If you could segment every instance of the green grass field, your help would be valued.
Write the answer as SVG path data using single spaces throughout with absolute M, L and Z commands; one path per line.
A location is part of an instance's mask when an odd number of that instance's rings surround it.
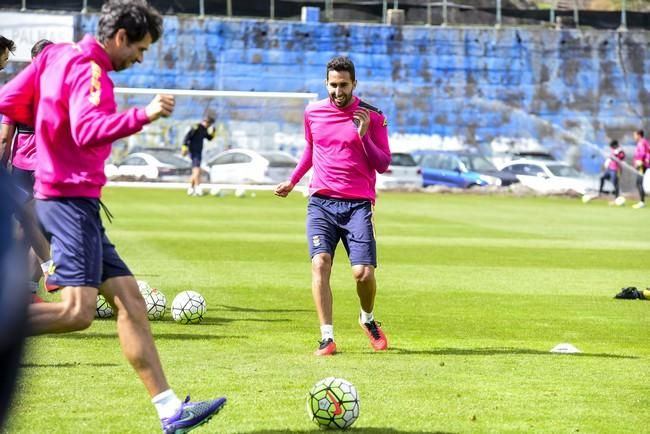
M 168 312 L 165 321 L 151 323 L 170 383 L 179 395 L 190 392 L 195 400 L 224 394 L 230 400 L 224 411 L 196 433 L 279 433 L 316 431 L 305 410 L 306 393 L 316 381 L 328 376 L 340 376 L 355 384 L 360 394 L 361 416 L 351 431 L 361 433 L 480 432 L 595 433 L 650 433 L 650 301 L 613 300 L 613 295 L 623 286 L 650 287 L 650 212 L 562 198 L 520 198 L 465 195 L 381 194 L 376 209 L 379 260 L 376 314 L 389 338 L 390 350 L 374 354 L 357 323 L 358 303 L 345 251 L 339 248 L 332 277 L 335 333 L 340 353 L 328 359 L 312 356 L 320 336 L 310 291 L 310 269 L 304 227 L 306 200 L 298 193 L 284 200 L 259 191 L 256 198 L 190 198 L 182 191 L 123 189 L 106 189 L 104 199 L 116 218 L 107 231 L 136 276 L 163 290 L 170 302 L 177 292 L 191 288 L 206 296 L 208 315 L 200 325 L 184 326 L 173 322 Z M 84 332 L 30 339 L 13 413 L 5 430 L 10 433 L 158 433 L 158 419 L 144 389 L 121 354 L 113 320 L 99 320 Z M 553 345 L 570 342 L 583 352 L 577 355 L 549 354 Z

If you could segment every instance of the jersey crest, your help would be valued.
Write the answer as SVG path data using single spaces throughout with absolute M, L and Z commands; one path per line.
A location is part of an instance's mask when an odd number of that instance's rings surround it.
M 90 91 L 89 100 L 92 105 L 98 106 L 100 101 L 101 93 L 101 86 L 100 77 L 102 72 L 101 68 L 98 64 L 93 61 L 90 62 L 91 68 L 91 76 Z

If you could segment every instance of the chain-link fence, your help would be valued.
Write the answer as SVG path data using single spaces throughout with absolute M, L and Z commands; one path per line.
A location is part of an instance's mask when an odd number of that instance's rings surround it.
M 149 0 L 164 15 L 185 14 L 220 16 L 235 18 L 258 18 L 280 20 L 301 20 L 305 6 L 315 12 L 321 22 L 360 22 L 383 23 L 392 22 L 393 15 L 402 23 L 411 25 L 458 26 L 508 26 L 539 25 L 557 28 L 572 28 L 583 26 L 612 29 L 647 28 L 650 23 L 650 1 L 646 0 L 424 0 L 319 0 L 313 1 L 291 0 Z M 57 11 L 98 12 L 103 0 L 0 0 L 0 8 L 29 11 L 42 10 Z M 394 9 L 400 9 L 400 14 L 392 14 Z

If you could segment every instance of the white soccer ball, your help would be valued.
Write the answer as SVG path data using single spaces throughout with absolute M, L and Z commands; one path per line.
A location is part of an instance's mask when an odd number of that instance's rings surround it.
M 243 188 L 237 188 L 235 191 L 234 195 L 238 198 L 242 198 L 246 197 L 246 190 Z
M 144 299 L 146 304 L 147 310 L 147 315 L 150 320 L 161 320 L 165 314 L 166 306 L 166 298 L 164 294 L 157 289 L 153 288 L 148 294 L 144 295 Z
M 198 293 L 194 291 L 183 291 L 175 297 L 172 303 L 172 316 L 175 321 L 184 324 L 195 324 L 201 322 L 202 319 L 207 309 L 205 299 Z
M 150 293 L 152 289 L 150 285 L 146 281 L 142 280 L 137 280 L 137 282 L 139 290 L 143 297 L 144 297 L 149 293 Z
M 103 295 L 98 294 L 96 302 L 96 318 L 109 318 L 113 316 L 114 312 L 112 306 L 108 303 Z
M 224 196 L 224 195 L 223 191 L 220 188 L 216 187 L 212 187 L 210 191 L 210 195 L 216 197 L 220 197 Z
M 614 201 L 615 205 L 619 206 L 623 206 L 626 202 L 626 201 L 625 197 L 621 196 L 618 196 Z
M 307 402 L 307 411 L 311 420 L 321 428 L 338 429 L 345 429 L 349 427 L 358 419 L 360 410 L 359 399 L 356 388 L 349 382 L 341 378 L 329 377 L 320 381 L 310 390 Z
M 588 203 L 596 197 L 596 196 L 586 193 L 583 196 L 582 194 L 582 199 L 581 197 L 583 203 Z

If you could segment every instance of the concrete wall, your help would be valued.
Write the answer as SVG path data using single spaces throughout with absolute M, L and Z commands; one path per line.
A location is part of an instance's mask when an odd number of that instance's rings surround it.
M 643 127 L 649 111 L 650 65 L 645 55 L 649 40 L 647 32 L 631 32 L 505 28 L 448 28 L 415 26 L 395 27 L 371 24 L 328 24 L 166 16 L 163 39 L 152 47 L 143 64 L 113 76 L 118 86 L 260 91 L 317 92 L 325 98 L 324 65 L 333 55 L 346 54 L 356 62 L 358 83 L 357 94 L 386 113 L 396 147 L 443 146 L 450 143 L 464 142 L 488 151 L 511 146 L 511 139 L 523 143 L 539 143 L 555 153 L 593 171 L 601 161 L 592 146 L 604 147 L 611 137 L 631 145 L 631 130 Z M 218 111 L 225 129 L 255 130 L 260 121 L 266 122 L 264 135 L 301 135 L 300 106 L 287 108 L 270 103 L 262 107 L 254 102 L 210 101 L 204 103 L 180 101 L 178 117 L 189 119 L 201 116 L 207 106 Z M 78 33 L 94 32 L 97 16 L 79 16 Z M 268 143 L 250 142 L 254 146 L 268 146 Z

